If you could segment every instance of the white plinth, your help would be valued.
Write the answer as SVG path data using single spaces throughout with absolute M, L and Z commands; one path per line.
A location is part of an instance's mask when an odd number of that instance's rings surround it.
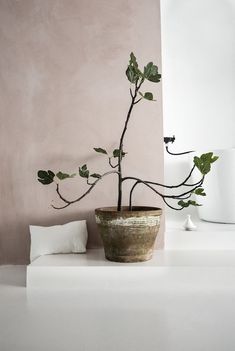
M 92 289 L 96 288 L 107 289 L 162 289 L 183 289 L 196 290 L 203 286 L 210 286 L 214 285 L 225 288 L 235 284 L 233 279 L 235 274 L 235 251 L 209 251 L 205 250 L 201 251 L 184 250 L 156 250 L 153 259 L 149 261 L 141 263 L 116 263 L 105 260 L 103 250 L 90 250 L 85 254 L 79 254 L 47 255 L 39 258 L 30 264 L 27 268 L 27 287 L 31 289 L 33 288 L 48 289 Z

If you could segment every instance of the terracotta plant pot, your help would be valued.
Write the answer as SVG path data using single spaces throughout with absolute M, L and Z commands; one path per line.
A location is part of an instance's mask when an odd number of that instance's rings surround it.
M 111 261 L 128 263 L 131 262 L 138 262 L 150 260 L 152 257 L 154 245 L 160 224 L 160 217 L 163 211 L 159 208 L 153 207 L 140 207 L 134 206 L 131 211 L 128 211 L 128 207 L 123 207 L 121 211 L 117 211 L 116 207 L 108 207 L 100 208 L 95 210 L 96 220 L 102 240 L 104 245 L 105 257 Z

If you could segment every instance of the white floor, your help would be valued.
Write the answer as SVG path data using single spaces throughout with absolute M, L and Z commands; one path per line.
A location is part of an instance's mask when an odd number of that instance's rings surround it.
M 201 271 L 202 279 L 194 279 L 195 269 L 195 255 L 191 262 L 186 275 L 180 276 L 177 284 L 170 283 L 162 286 L 157 278 L 151 285 L 145 284 L 134 289 L 128 287 L 107 285 L 103 288 L 94 284 L 93 288 L 68 290 L 64 289 L 54 290 L 38 290 L 32 294 L 28 294 L 25 287 L 26 275 L 26 268 L 22 266 L 0 267 L 0 351 L 7 351 L 131 351 L 235 351 L 235 251 L 218 253 L 204 252 L 201 257 L 204 263 L 197 265 L 196 269 Z M 177 259 L 177 270 L 185 269 L 185 261 L 191 256 L 188 251 L 188 258 L 183 255 L 183 260 Z M 168 272 L 173 272 L 175 268 L 171 263 L 168 268 Z M 178 250 L 176 258 L 181 254 Z M 169 275 L 170 281 L 173 275 Z

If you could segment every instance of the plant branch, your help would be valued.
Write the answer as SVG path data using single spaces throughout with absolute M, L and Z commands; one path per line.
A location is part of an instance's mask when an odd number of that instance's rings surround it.
M 194 150 L 179 153 L 174 153 L 170 152 L 168 146 L 165 147 L 168 154 L 176 156 L 183 155 L 195 152 L 196 151 L 192 151 Z
M 118 166 L 118 162 L 116 165 L 113 165 L 111 161 L 112 157 L 109 157 L 109 164 L 112 168 L 116 168 Z
M 138 92 L 141 86 L 144 81 L 142 78 L 140 82 L 138 85 L 138 80 L 136 80 L 135 85 L 135 89 L 131 102 L 127 115 L 123 130 L 120 139 L 119 148 L 118 167 L 119 176 L 118 183 L 118 201 L 117 210 L 119 211 L 121 210 L 122 200 L 122 164 L 121 166 L 122 160 L 123 144 L 125 135 L 127 130 L 129 119 L 130 121 L 131 113 L 133 109 Z
M 106 176 L 112 174 L 119 174 L 118 171 L 110 171 L 105 173 L 92 184 L 90 186 L 87 191 L 77 198 L 78 199 L 72 200 L 67 200 L 61 193 L 59 188 L 59 184 L 57 182 L 56 187 L 56 191 L 59 197 L 62 201 L 66 203 L 64 206 L 58 207 L 57 207 L 53 205 L 51 206 L 55 209 L 62 209 L 69 206 L 70 205 L 74 203 L 79 201 L 91 192 L 91 191 L 100 180 Z
M 170 208 L 174 210 L 178 210 L 178 211 L 183 209 L 184 207 L 183 206 L 178 208 L 174 207 L 171 205 L 163 198 L 164 203 Z
M 133 100 L 134 95 L 133 97 L 133 93 L 131 87 L 130 88 L 130 94 Z
M 139 98 L 138 100 L 134 102 L 134 106 L 136 104 L 142 100 L 142 98 Z
M 190 186 L 192 187 L 198 185 L 201 181 L 201 180 L 196 183 L 192 184 L 186 184 L 186 183 L 190 178 L 195 168 L 195 165 L 194 165 L 191 170 L 189 174 L 185 179 L 184 181 L 176 185 L 171 186 L 151 181 L 149 181 L 145 180 L 146 183 L 162 187 L 166 188 L 171 189 L 177 188 L 183 186 Z M 137 178 L 133 177 L 124 177 L 123 179 L 122 177 L 122 182 L 123 182 L 127 180 L 137 180 Z
M 93 185 L 95 183 L 90 183 L 88 177 L 87 180 L 87 184 L 89 185 Z
M 129 209 L 133 208 L 132 207 L 132 200 L 133 192 L 136 186 L 141 183 L 147 186 L 148 187 L 161 197 L 168 206 L 168 203 L 164 200 L 168 198 L 173 199 L 179 199 L 181 200 L 189 198 L 194 191 L 203 184 L 204 179 L 204 175 L 198 184 L 191 189 L 181 194 L 175 195 L 166 195 L 161 193 L 151 186 L 150 183 L 156 185 L 155 183 L 151 182 L 147 182 L 135 177 L 128 177 L 128 179 L 136 180 L 136 182 L 132 187 L 130 192 L 129 203 Z

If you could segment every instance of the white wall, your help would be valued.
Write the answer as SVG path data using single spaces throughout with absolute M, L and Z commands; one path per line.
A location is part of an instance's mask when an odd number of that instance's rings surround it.
M 195 150 L 203 149 L 207 151 L 219 148 L 228 148 L 235 147 L 235 8 L 235 0 L 161 0 L 162 41 L 162 56 L 164 131 L 164 136 L 176 134 L 176 142 L 171 149 L 176 151 Z M 165 161 L 165 182 L 177 182 L 189 168 L 187 157 L 174 157 L 166 154 Z

